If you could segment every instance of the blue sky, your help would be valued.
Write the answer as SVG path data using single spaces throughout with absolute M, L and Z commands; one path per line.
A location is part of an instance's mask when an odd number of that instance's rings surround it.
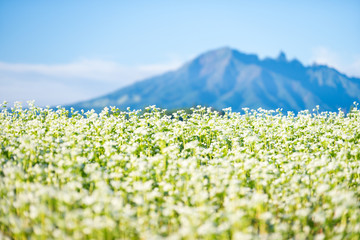
M 320 63 L 330 65 L 351 76 L 360 76 L 360 0 L 338 1 L 331 0 L 309 1 L 185 1 L 36 1 L 0 0 L 0 84 L 3 86 L 0 91 L 0 100 L 6 99 L 11 102 L 18 100 L 35 99 L 39 105 L 64 104 L 97 96 L 146 77 L 176 68 L 202 52 L 221 47 L 228 46 L 247 53 L 255 53 L 262 57 L 275 57 L 282 49 L 290 59 L 297 58 L 305 64 Z

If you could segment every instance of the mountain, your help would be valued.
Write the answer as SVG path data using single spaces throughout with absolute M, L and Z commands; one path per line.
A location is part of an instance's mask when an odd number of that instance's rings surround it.
M 295 112 L 306 109 L 312 110 L 316 105 L 320 105 L 320 110 L 331 111 L 338 111 L 338 107 L 346 111 L 350 108 L 354 101 L 360 102 L 360 79 L 349 77 L 332 68 L 322 65 L 305 66 L 297 60 L 287 60 L 286 56 L 282 51 L 277 59 L 266 58 L 262 60 L 253 54 L 245 54 L 233 49 L 226 47 L 204 53 L 175 71 L 168 72 L 161 75 L 146 79 L 115 91 L 109 94 L 87 101 L 80 102 L 72 105 L 75 109 L 91 109 L 100 110 L 106 106 L 116 106 L 123 110 L 127 107 L 138 109 L 151 105 L 155 105 L 162 108 L 171 109 L 190 107 L 197 105 L 211 106 L 217 109 L 232 107 L 233 111 L 239 111 L 245 107 L 256 109 L 260 107 L 267 109 L 283 108 L 284 111 L 290 110 Z

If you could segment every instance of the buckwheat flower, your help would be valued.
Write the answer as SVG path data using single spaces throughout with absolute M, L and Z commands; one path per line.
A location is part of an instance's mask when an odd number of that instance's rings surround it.
M 312 219 L 313 217 L 314 222 L 316 222 L 320 224 L 323 224 L 325 222 L 326 218 L 324 212 L 320 211 L 317 211 L 312 214 Z
M 146 135 L 148 132 L 148 130 L 144 127 L 139 127 L 135 129 L 134 133 L 142 135 Z
M 296 213 L 295 211 L 296 216 L 303 217 L 305 218 L 306 217 L 310 215 L 311 211 L 309 208 L 304 208 L 296 210 Z
M 85 205 L 92 205 L 96 200 L 94 196 L 87 196 L 83 198 L 82 201 Z
M 184 148 L 187 149 L 194 149 L 198 146 L 199 142 L 196 140 L 189 142 L 185 144 Z
M 283 222 L 282 222 L 274 227 L 280 232 L 287 232 L 289 228 L 289 225 L 287 223 Z
M 322 233 L 318 234 L 316 234 L 314 240 L 321 240 L 325 239 L 325 235 Z
M 32 205 L 30 207 L 30 212 L 29 217 L 33 219 L 37 218 L 37 217 L 39 213 L 37 207 L 36 207 Z
M 326 184 L 319 184 L 321 185 L 317 186 L 316 191 L 318 194 L 322 194 L 326 192 L 328 190 L 329 190 L 330 187 Z
M 93 211 L 97 214 L 99 214 L 103 211 L 104 207 L 104 205 L 100 202 L 97 203 L 92 206 Z
M 265 212 L 260 215 L 260 219 L 264 220 L 265 221 L 272 219 L 273 216 L 272 213 L 268 212 Z
M 238 232 L 239 231 L 235 232 L 233 238 L 236 239 L 250 240 L 254 238 L 253 237 L 251 234 L 248 233 Z
M 254 194 L 253 192 L 251 199 L 251 203 L 249 204 L 254 205 L 255 205 L 263 203 L 267 201 L 268 200 L 268 196 L 265 194 L 255 192 Z
M 212 234 L 216 232 L 216 228 L 212 222 L 205 222 L 204 224 L 200 226 L 197 230 L 197 232 L 200 236 L 210 234 Z

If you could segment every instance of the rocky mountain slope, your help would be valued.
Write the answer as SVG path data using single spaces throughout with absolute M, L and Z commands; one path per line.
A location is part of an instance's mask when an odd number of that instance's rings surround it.
M 127 107 L 139 109 L 151 105 L 168 109 L 183 108 L 198 105 L 211 106 L 217 109 L 232 107 L 233 111 L 239 111 L 245 107 L 255 109 L 261 107 L 265 109 L 274 109 L 281 108 L 285 111 L 290 110 L 295 112 L 306 109 L 313 109 L 316 105 L 320 105 L 321 110 L 336 111 L 340 108 L 348 111 L 354 101 L 360 102 L 360 79 L 349 77 L 332 68 L 321 65 L 305 66 L 297 60 L 288 61 L 282 52 L 277 59 L 268 58 L 261 60 L 257 55 L 245 54 L 231 48 L 222 48 L 204 53 L 175 71 L 168 72 L 161 75 L 140 81 L 101 97 L 71 105 L 77 109 L 91 109 L 100 110 L 106 106 L 116 106 L 122 109 Z

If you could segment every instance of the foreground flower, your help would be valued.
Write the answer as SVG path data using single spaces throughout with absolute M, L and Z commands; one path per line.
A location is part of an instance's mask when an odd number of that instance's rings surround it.
M 113 107 L 97 115 L 94 111 L 81 114 L 60 108 L 56 110 L 38 108 L 31 103 L 27 110 L 18 105 L 10 110 L 4 108 L 0 115 L 0 238 L 88 239 L 198 239 L 327 239 L 331 238 L 348 239 L 358 239 L 360 227 L 360 112 L 355 107 L 350 114 L 328 112 L 312 114 L 307 111 L 282 115 L 280 111 L 252 110 L 245 109 L 245 114 L 234 113 L 228 108 L 223 116 L 203 107 L 196 107 L 190 115 L 181 110 L 171 116 L 153 106 L 147 108 L 145 114 L 138 111 L 121 111 Z

